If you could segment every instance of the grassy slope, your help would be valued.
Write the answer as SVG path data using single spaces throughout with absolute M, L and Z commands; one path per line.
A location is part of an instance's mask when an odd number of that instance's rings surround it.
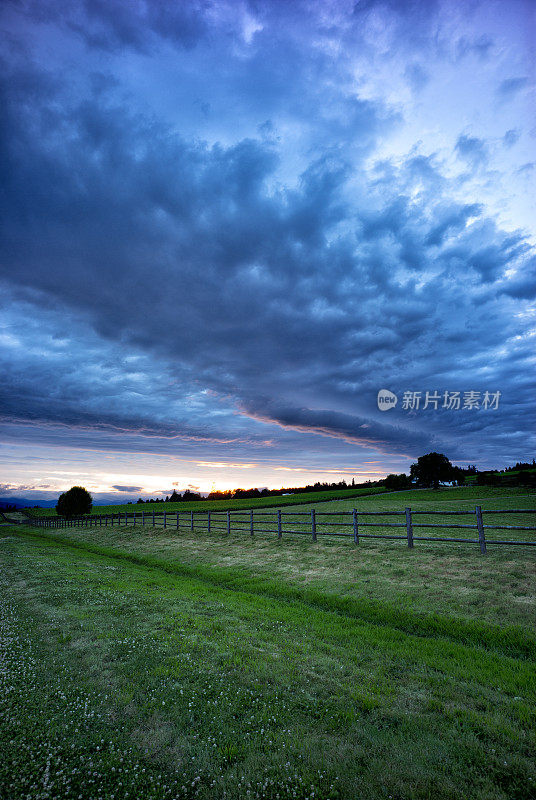
M 373 495 L 385 492 L 384 487 L 370 487 L 366 488 L 359 488 L 318 492 L 311 492 L 286 496 L 276 496 L 235 500 L 205 501 L 197 501 L 173 503 L 127 504 L 100 506 L 94 506 L 91 514 L 108 514 L 126 512 L 131 513 L 145 511 L 150 514 L 153 509 L 157 512 L 193 511 L 202 510 L 234 510 L 256 508 L 282 507 L 290 505 L 319 502 L 348 497 L 357 497 L 363 495 Z M 43 509 L 26 509 L 27 515 L 40 517 L 45 516 L 56 516 L 55 508 L 45 508 Z
M 536 471 L 536 467 L 532 467 L 525 470 L 514 470 L 507 472 L 501 472 L 499 471 L 492 473 L 499 478 L 502 483 L 507 484 L 514 480 L 520 475 L 534 474 Z M 477 476 L 475 475 L 466 476 L 466 483 L 471 484 L 476 484 Z
M 230 537 L 217 549 L 217 536 L 198 538 L 159 530 L 118 529 L 73 531 L 74 549 L 59 541 L 25 534 L 21 528 L 4 528 L 0 548 L 5 656 L 2 678 L 11 692 L 0 691 L 0 707 L 4 717 L 0 793 L 15 798 L 46 792 L 55 797 L 125 797 L 330 798 L 420 800 L 501 800 L 534 798 L 534 671 L 525 654 L 532 645 L 527 570 L 535 564 L 531 555 L 492 553 L 485 559 L 468 550 L 443 552 L 428 545 L 411 553 L 396 544 L 369 545 L 358 550 L 339 544 Z M 500 621 L 510 602 L 494 584 L 505 573 L 518 607 L 508 620 L 516 625 L 516 638 L 500 638 Z M 421 626 L 410 632 L 403 611 L 413 606 L 420 609 Z M 463 611 L 459 619 L 445 620 L 449 597 Z M 338 591 L 346 569 L 361 581 L 346 580 L 347 592 Z M 321 606 L 327 594 L 351 603 Z M 110 547 L 109 557 L 81 548 Z M 243 554 L 232 562 L 224 561 L 224 551 Z M 408 594 L 408 580 L 414 586 L 403 605 L 397 593 Z M 258 569 L 270 557 L 269 570 Z M 315 586 L 316 596 L 302 594 Z M 469 593 L 458 597 L 462 584 Z
M 392 511 L 403 512 L 405 507 L 411 507 L 413 512 L 437 511 L 468 511 L 467 515 L 455 516 L 414 515 L 414 525 L 431 523 L 472 525 L 472 530 L 440 529 L 414 530 L 415 536 L 426 535 L 476 538 L 475 507 L 479 504 L 484 512 L 484 525 L 536 526 L 536 493 L 526 488 L 460 487 L 451 489 L 406 491 L 387 494 L 381 497 L 363 498 L 355 501 L 345 500 L 326 503 L 316 503 L 312 506 L 319 512 L 349 512 L 354 506 L 360 511 Z M 495 531 L 486 531 L 486 536 L 489 540 L 498 539 L 513 539 L 534 541 L 536 532 Z M 533 509 L 535 514 L 491 514 L 486 516 L 486 511 L 503 509 Z M 373 520 L 378 521 L 404 522 L 403 516 L 393 518 L 386 516 Z M 342 515 L 328 519 L 350 522 L 349 518 Z M 286 511 L 300 511 L 298 507 L 286 509 Z M 371 523 L 372 517 L 362 519 Z M 319 515 L 318 520 L 321 528 L 322 519 Z M 391 533 L 398 533 L 393 529 Z M 404 534 L 404 530 L 397 532 Z
M 124 526 L 65 529 L 50 532 L 86 546 L 104 548 L 141 559 L 156 559 L 170 568 L 216 570 L 220 579 L 227 570 L 231 584 L 252 580 L 271 585 L 270 592 L 285 586 L 318 592 L 353 602 L 368 603 L 371 608 L 388 605 L 394 615 L 402 611 L 441 613 L 468 619 L 481 618 L 504 624 L 523 624 L 535 610 L 534 583 L 536 548 L 489 547 L 487 558 L 481 558 L 477 546 L 446 543 L 417 543 L 411 552 L 403 542 L 366 539 L 357 548 L 347 539 L 321 537 L 315 546 L 308 536 L 285 535 L 279 542 L 275 534 L 257 534 L 252 541 L 247 527 L 228 536 L 219 530 L 208 534 L 203 527 L 192 531 L 181 523 L 179 534 L 173 527 L 165 529 L 161 527 Z M 479 500 L 485 508 L 515 508 L 521 506 L 536 509 L 536 495 L 521 496 L 495 492 L 495 496 L 479 497 L 474 490 L 464 488 L 439 492 L 423 491 L 362 498 L 357 505 L 362 510 L 399 510 L 408 502 L 413 508 L 464 507 L 472 509 Z M 529 515 L 497 515 L 499 521 L 530 523 Z M 508 532 L 511 537 L 536 539 L 536 532 Z M 476 535 L 473 531 L 446 530 L 442 534 Z M 330 502 L 324 505 L 331 511 L 347 504 Z M 273 529 L 273 512 L 266 512 L 269 526 Z M 298 527 L 294 517 L 289 517 L 294 527 Z M 446 517 L 457 522 L 460 517 Z

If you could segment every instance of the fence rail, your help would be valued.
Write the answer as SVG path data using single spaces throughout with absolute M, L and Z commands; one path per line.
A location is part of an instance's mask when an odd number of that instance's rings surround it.
M 488 544 L 499 545 L 536 546 L 536 541 L 500 540 L 486 538 L 486 530 L 536 531 L 536 526 L 504 525 L 484 524 L 484 514 L 536 514 L 533 509 L 482 510 L 481 506 L 476 506 L 474 510 L 425 511 L 406 508 L 402 511 L 363 511 L 359 510 L 322 512 L 312 509 L 308 511 L 263 510 L 211 511 L 140 511 L 105 514 L 95 514 L 68 519 L 54 518 L 35 518 L 24 523 L 41 528 L 104 527 L 119 525 L 149 525 L 153 527 L 173 528 L 178 531 L 186 529 L 222 532 L 247 532 L 251 537 L 258 533 L 276 535 L 280 539 L 285 535 L 309 535 L 315 542 L 319 536 L 341 536 L 352 538 L 356 545 L 364 538 L 396 540 L 405 540 L 410 549 L 418 541 L 478 544 L 481 553 L 486 553 Z M 415 535 L 414 530 L 426 528 L 468 529 L 476 532 L 476 538 L 465 538 Z M 471 516 L 474 520 L 472 524 L 455 523 L 415 522 L 413 518 L 423 516 Z M 404 534 L 376 533 L 363 533 L 365 527 L 406 529 Z M 402 522 L 362 521 L 362 517 L 402 517 Z M 293 517 L 285 524 L 285 517 Z

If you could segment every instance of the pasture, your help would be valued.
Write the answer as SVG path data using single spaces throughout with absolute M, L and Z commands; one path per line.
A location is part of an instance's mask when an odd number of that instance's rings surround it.
M 422 542 L 411 551 L 401 542 L 371 539 L 357 546 L 348 540 L 325 537 L 314 543 L 307 537 L 209 533 L 131 526 L 49 530 L 2 526 L 0 545 L 2 662 L 0 694 L 1 737 L 0 796 L 8 798 L 263 798 L 407 800 L 526 800 L 536 797 L 534 751 L 536 685 L 534 620 L 536 548 L 491 546 L 484 557 L 473 546 Z M 433 510 L 444 504 L 507 508 L 536 508 L 535 495 L 478 488 L 361 498 L 359 505 L 386 511 L 408 505 Z

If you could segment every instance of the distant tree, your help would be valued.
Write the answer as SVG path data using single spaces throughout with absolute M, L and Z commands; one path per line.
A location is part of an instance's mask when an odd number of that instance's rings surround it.
M 170 502 L 178 502 L 182 499 L 180 494 L 174 489 L 169 499 Z
M 536 474 L 533 472 L 522 472 L 519 476 L 518 481 L 519 485 L 532 487 L 536 487 Z
M 399 474 L 389 474 L 385 480 L 384 484 L 386 488 L 393 491 L 405 489 L 411 487 L 411 479 L 404 473 Z
M 137 502 L 137 504 L 143 504 L 144 502 L 142 498 L 139 498 Z
M 203 499 L 199 493 L 191 491 L 187 488 L 182 497 L 182 500 L 187 501 L 198 501 Z
M 419 486 L 437 488 L 440 482 L 453 480 L 454 474 L 454 469 L 448 458 L 443 454 L 433 452 L 419 457 L 416 463 L 411 465 L 410 476 L 416 480 Z
M 210 500 L 227 500 L 233 498 L 234 490 L 214 490 L 209 493 L 208 498 Z
M 452 479 L 455 480 L 458 486 L 463 486 L 465 483 L 465 478 L 466 472 L 461 468 L 457 467 L 453 467 Z
M 57 514 L 66 518 L 90 513 L 92 506 L 92 496 L 84 487 L 76 486 L 66 492 L 60 495 L 56 508 Z
M 492 470 L 477 472 L 476 481 L 477 485 L 498 486 L 501 482 L 500 477 Z
M 248 489 L 244 489 L 238 488 L 240 489 L 235 490 L 233 495 L 233 499 L 244 499 L 253 498 L 261 496 L 260 491 L 256 488 Z

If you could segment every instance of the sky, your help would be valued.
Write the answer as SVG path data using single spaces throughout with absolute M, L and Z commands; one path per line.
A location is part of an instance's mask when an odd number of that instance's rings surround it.
M 536 151 L 535 82 L 536 2 L 532 0 L 225 0 L 136 0 L 4 0 L 0 9 L 0 227 L 0 496 L 49 500 L 72 485 L 85 485 L 101 503 L 177 491 L 303 485 L 320 481 L 363 481 L 406 470 L 424 452 L 444 452 L 454 464 L 499 467 L 534 458 L 536 238 Z M 380 390 L 395 394 L 396 404 L 379 407 Z

